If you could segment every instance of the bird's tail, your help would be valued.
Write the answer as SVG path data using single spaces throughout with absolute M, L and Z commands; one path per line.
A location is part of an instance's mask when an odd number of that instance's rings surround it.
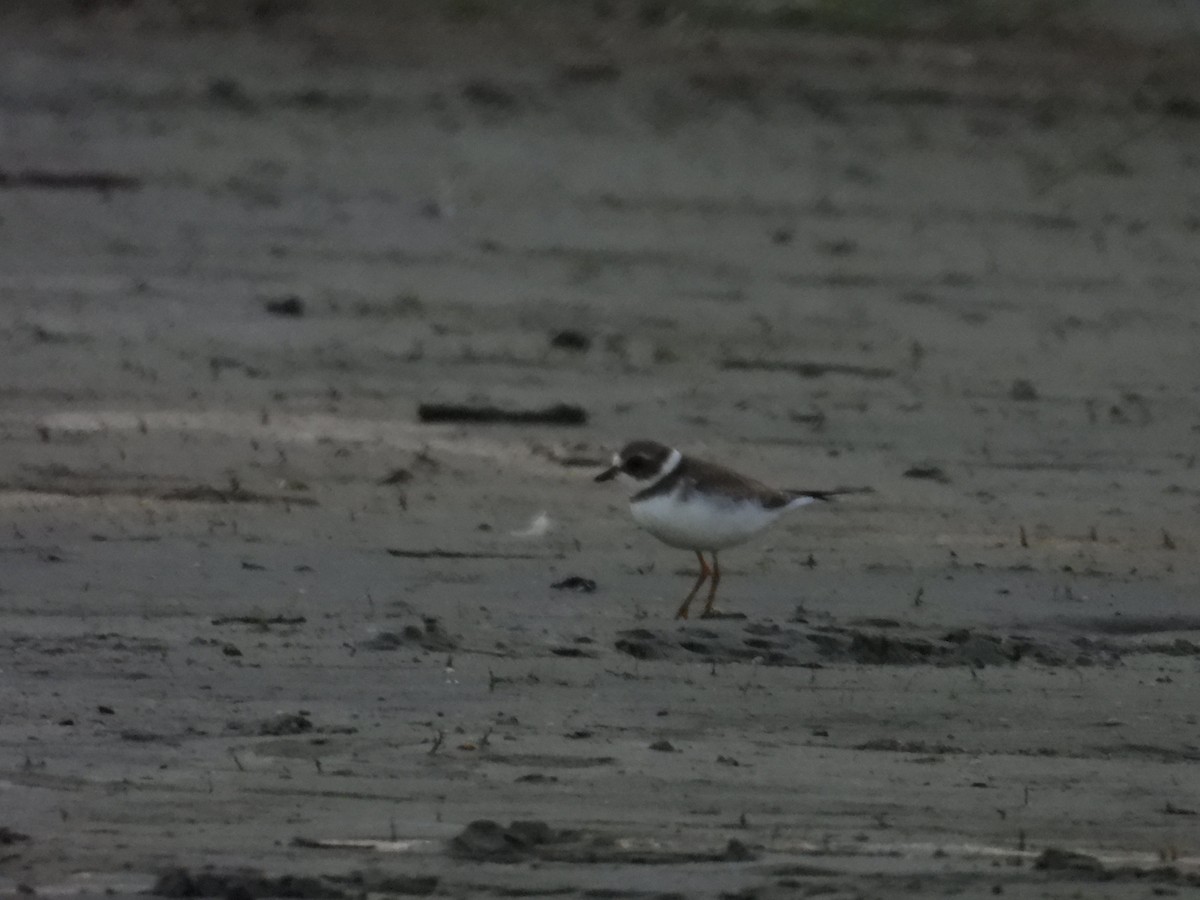
M 873 493 L 873 488 L 866 487 L 838 488 L 827 490 L 804 490 L 788 489 L 783 492 L 790 498 L 787 505 L 788 509 L 798 508 L 816 502 L 830 502 L 837 496 L 853 494 Z

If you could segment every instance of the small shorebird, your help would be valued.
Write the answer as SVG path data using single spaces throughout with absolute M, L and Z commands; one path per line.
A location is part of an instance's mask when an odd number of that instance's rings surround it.
M 710 616 L 721 577 L 717 556 L 719 550 L 743 543 L 779 519 L 786 512 L 817 501 L 827 501 L 836 495 L 863 492 L 870 489 L 802 490 L 778 490 L 719 465 L 685 456 L 675 449 L 653 441 L 639 440 L 627 444 L 613 459 L 612 466 L 594 478 L 598 483 L 620 477 L 631 489 L 630 510 L 635 521 L 665 544 L 695 552 L 700 564 L 700 575 L 676 612 L 676 619 L 687 619 L 690 604 L 705 581 L 712 577 L 703 616 Z M 712 554 L 711 568 L 704 556 L 704 550 Z

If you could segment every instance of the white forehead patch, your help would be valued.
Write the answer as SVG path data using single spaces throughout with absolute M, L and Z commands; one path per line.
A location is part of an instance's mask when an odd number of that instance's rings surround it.
M 670 454 L 664 463 L 661 470 L 661 475 L 664 476 L 671 474 L 680 464 L 682 460 L 682 455 L 678 450 L 672 449 Z

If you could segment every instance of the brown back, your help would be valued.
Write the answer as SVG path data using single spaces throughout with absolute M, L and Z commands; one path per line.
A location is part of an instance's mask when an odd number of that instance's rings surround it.
M 766 509 L 775 509 L 786 505 L 791 499 L 790 495 L 716 464 L 685 457 L 677 468 L 648 487 L 634 495 L 633 500 L 641 500 L 670 493 L 681 483 L 685 500 L 703 484 L 705 490 L 717 493 L 733 501 L 740 501 L 757 499 Z

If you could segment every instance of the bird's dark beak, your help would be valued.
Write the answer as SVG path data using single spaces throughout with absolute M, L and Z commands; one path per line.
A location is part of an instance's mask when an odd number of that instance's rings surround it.
M 619 473 L 620 469 L 618 466 L 612 466 L 595 477 L 595 482 L 605 482 L 611 480 Z

